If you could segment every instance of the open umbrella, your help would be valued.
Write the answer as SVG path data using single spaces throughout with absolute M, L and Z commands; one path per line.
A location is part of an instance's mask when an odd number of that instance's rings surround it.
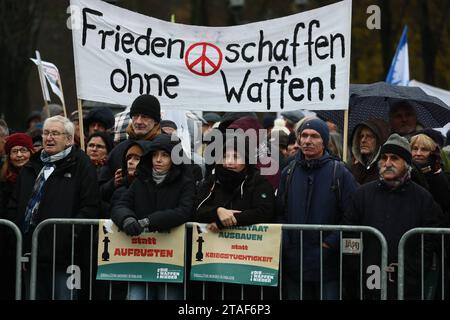
M 358 123 L 371 118 L 379 118 L 388 121 L 389 109 L 391 104 L 399 100 L 407 100 L 415 109 L 417 114 L 418 122 L 425 127 L 441 127 L 450 122 L 450 107 L 439 99 L 425 93 L 422 89 L 418 87 L 400 86 L 388 84 L 384 82 L 378 82 L 371 84 L 350 84 L 350 90 L 349 113 L 349 133 Z M 343 111 L 317 111 L 318 116 L 335 122 L 342 130 L 343 127 Z

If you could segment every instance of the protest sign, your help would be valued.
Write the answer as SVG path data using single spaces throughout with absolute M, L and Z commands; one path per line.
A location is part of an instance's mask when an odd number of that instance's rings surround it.
M 223 229 L 217 233 L 207 232 L 204 225 L 198 224 L 193 228 L 192 251 L 192 265 L 190 278 L 193 280 L 261 285 L 262 286 L 276 286 L 278 283 L 278 275 L 281 235 L 281 224 L 262 224 L 247 226 L 227 228 Z
M 163 21 L 126 10 L 101 1 L 93 0 L 71 0 L 71 5 L 79 10 L 73 10 L 72 27 L 77 93 L 79 99 L 98 101 L 129 106 L 136 97 L 145 93 L 152 94 L 158 97 L 163 108 L 211 111 L 272 111 L 306 109 L 317 110 L 348 109 L 351 23 L 351 0 L 346 0 L 321 8 L 271 20 L 230 27 L 206 27 L 185 25 Z
M 110 220 L 101 220 L 99 224 L 98 263 L 97 279 L 102 280 L 132 281 L 159 282 L 169 282 L 182 283 L 184 279 L 184 254 L 185 228 L 184 224 L 169 231 L 164 233 L 160 232 L 144 233 L 138 236 L 131 237 L 118 230 L 117 226 Z

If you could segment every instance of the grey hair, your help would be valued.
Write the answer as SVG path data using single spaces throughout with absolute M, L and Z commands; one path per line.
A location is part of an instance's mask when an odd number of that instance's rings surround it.
M 43 128 L 44 127 L 45 127 L 47 123 L 51 122 L 55 122 L 60 123 L 63 125 L 65 134 L 70 137 L 73 138 L 75 129 L 74 130 L 74 125 L 68 118 L 58 115 L 46 119 L 44 122 Z

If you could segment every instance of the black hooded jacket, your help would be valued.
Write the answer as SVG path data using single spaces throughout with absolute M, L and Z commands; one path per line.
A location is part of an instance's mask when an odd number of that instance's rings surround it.
M 126 156 L 127 153 L 130 148 L 135 145 L 139 145 L 142 149 L 144 154 L 149 153 L 152 143 L 151 141 L 141 140 L 135 140 L 137 141 L 132 141 L 124 151 L 124 154 L 122 158 L 122 164 L 121 166 L 123 179 L 123 184 L 116 189 L 114 184 L 109 183 L 105 184 L 101 190 L 101 191 L 106 193 L 101 196 L 110 196 L 110 204 L 111 208 L 113 207 L 130 186 L 132 182 L 129 178 L 128 172 L 128 168 Z
M 196 206 L 195 221 L 206 223 L 216 222 L 218 218 L 217 215 L 217 208 L 222 207 L 235 210 L 240 210 L 243 212 L 235 214 L 238 226 L 248 225 L 260 223 L 271 223 L 274 219 L 274 213 L 275 199 L 273 187 L 265 177 L 261 176 L 258 170 L 250 166 L 246 177 L 240 185 L 233 191 L 229 191 L 223 187 L 217 179 L 215 174 L 211 175 L 200 185 L 196 201 Z
M 172 165 L 165 178 L 160 184 L 156 184 L 152 177 L 152 156 L 154 151 L 163 150 L 170 154 L 175 145 L 171 140 L 170 136 L 162 134 L 158 136 L 150 143 L 147 153 L 143 155 L 137 169 L 137 175 L 130 186 L 113 207 L 111 217 L 115 224 L 122 228 L 124 220 L 128 217 L 135 217 L 136 219 L 149 218 L 149 231 L 159 231 L 168 230 L 189 221 L 192 215 L 193 205 L 195 193 L 195 185 L 185 165 Z

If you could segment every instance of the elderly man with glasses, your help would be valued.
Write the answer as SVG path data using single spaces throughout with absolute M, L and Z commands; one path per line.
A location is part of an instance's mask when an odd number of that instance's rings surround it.
M 96 218 L 99 212 L 99 191 L 95 169 L 88 156 L 73 144 L 74 132 L 74 126 L 68 119 L 61 116 L 55 116 L 45 120 L 43 128 L 43 149 L 32 156 L 30 160 L 23 168 L 18 178 L 17 184 L 10 201 L 8 209 L 10 216 L 14 217 L 24 236 L 24 253 L 30 252 L 32 234 L 37 225 L 44 220 L 51 218 Z M 69 266 L 77 263 L 71 260 L 72 232 L 71 226 L 57 226 L 56 231 L 56 238 L 54 239 L 53 228 L 44 228 L 40 234 L 37 275 L 37 299 L 68 299 L 76 297 L 76 291 L 71 293 L 67 286 L 67 280 L 70 275 L 65 272 Z M 29 272 L 29 267 L 25 273 L 25 282 L 28 296 Z M 52 278 L 52 271 L 55 267 L 55 279 Z M 54 295 L 52 297 L 52 286 L 54 280 Z

